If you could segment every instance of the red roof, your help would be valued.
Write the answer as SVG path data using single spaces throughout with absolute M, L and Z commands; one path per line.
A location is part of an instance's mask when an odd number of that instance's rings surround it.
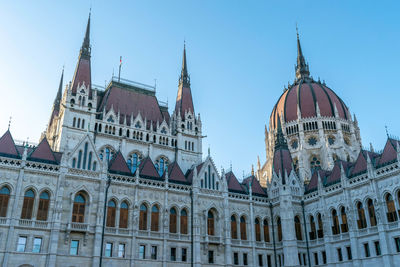
M 182 118 L 184 118 L 184 114 L 189 111 L 193 114 L 195 114 L 194 111 L 192 96 L 190 87 L 185 87 L 183 85 L 179 86 L 176 102 L 175 111 L 177 115 L 180 112 Z
M 324 185 L 327 186 L 338 182 L 341 178 L 341 164 L 346 174 L 350 164 L 351 163 L 339 160 L 337 161 L 336 161 L 334 166 L 330 174 L 326 177 Z
M 318 181 L 318 173 L 322 181 L 323 180 L 330 174 L 330 172 L 323 170 L 317 170 L 319 171 L 315 171 L 312 176 L 309 183 L 306 188 L 306 191 L 309 192 L 316 190 L 318 187 L 318 182 L 322 182 L 320 181 Z
M 377 165 L 379 166 L 384 165 L 393 161 L 397 159 L 396 143 L 400 141 L 398 141 L 390 138 L 389 137 L 386 143 L 382 154 L 379 160 Z
M 189 169 L 186 174 L 187 180 L 190 183 L 192 183 L 194 172 L 194 168 L 190 169 Z M 197 173 L 199 173 L 204 163 L 203 161 L 201 164 L 200 162 L 200 164 L 196 166 L 197 170 Z
M 80 54 L 77 66 L 75 72 L 72 84 L 72 94 L 76 95 L 77 91 L 77 87 L 83 84 L 84 81 L 86 87 L 91 88 L 91 72 L 90 59 L 82 56 Z M 89 90 L 89 96 L 91 99 L 91 90 Z
M 259 182 L 256 178 L 256 177 L 252 175 L 253 176 L 247 177 L 247 178 L 243 180 L 243 184 L 245 184 L 248 189 L 250 185 L 251 182 L 252 194 L 257 195 L 263 196 L 267 196 L 266 192 L 264 190 L 261 186 Z
M 119 174 L 128 175 L 132 175 L 132 174 L 127 164 L 125 159 L 120 151 L 118 151 L 117 155 L 113 158 L 110 164 L 109 169 L 110 172 L 114 172 Z
M 273 166 L 275 172 L 278 176 L 280 172 L 283 178 L 284 177 L 285 169 L 286 171 L 288 176 L 289 176 L 292 170 L 292 160 L 291 155 L 288 149 L 287 149 L 279 148 L 281 149 L 277 149 L 274 151 Z
M 39 161 L 43 161 L 49 163 L 59 163 L 52 150 L 50 147 L 46 137 L 42 139 L 42 140 L 37 147 L 32 150 L 28 157 L 28 160 Z
M 168 180 L 172 182 L 183 183 L 188 183 L 188 182 L 180 167 L 177 163 L 178 162 L 172 162 L 168 167 L 168 175 L 169 179 Z M 165 173 L 164 176 L 165 178 Z
M 13 139 L 9 130 L 7 130 L 0 139 L 0 154 L 7 156 L 18 157 L 20 157 L 21 156 L 16 147 Z
M 160 179 L 160 177 L 152 161 L 149 157 L 147 157 L 140 163 L 139 168 L 139 175 L 144 178 L 153 178 Z
M 228 190 L 233 192 L 240 193 L 246 193 L 246 192 L 243 188 L 238 181 L 236 177 L 232 171 L 229 172 L 225 174 L 228 186 Z

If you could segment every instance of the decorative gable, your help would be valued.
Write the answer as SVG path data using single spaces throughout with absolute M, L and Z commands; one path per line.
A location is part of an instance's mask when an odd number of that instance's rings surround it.
M 31 161 L 35 161 L 53 164 L 59 164 L 48 142 L 46 137 L 42 139 L 42 140 L 37 147 L 32 150 L 27 159 Z
M 97 154 L 96 149 L 89 135 L 85 135 L 72 151 L 69 164 L 73 168 L 75 168 L 87 170 L 94 171 L 98 170 L 98 165 L 101 164 L 101 160 Z

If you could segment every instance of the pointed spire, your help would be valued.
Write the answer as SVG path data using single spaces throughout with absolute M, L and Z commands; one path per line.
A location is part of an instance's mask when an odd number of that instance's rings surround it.
M 187 66 L 186 55 L 186 45 L 184 41 L 184 48 L 183 52 L 182 67 L 181 74 L 179 82 L 180 84 L 182 83 L 184 87 L 190 87 L 190 78 L 188 74 Z
M 90 57 L 90 50 L 91 52 L 90 43 L 90 26 L 91 12 L 90 10 L 89 14 L 86 31 L 84 39 L 82 44 L 81 51 L 81 55 L 83 55 L 89 57 Z
M 61 101 L 62 92 L 63 80 L 64 72 L 64 68 L 63 66 L 62 72 L 61 79 L 60 77 L 60 82 L 58 90 L 54 103 L 54 107 L 58 107 L 59 109 L 59 105 Z
M 279 149 L 280 148 L 284 148 L 288 149 L 287 143 L 285 137 L 284 137 L 282 129 L 280 116 L 278 114 L 278 124 L 276 136 L 275 141 L 275 150 Z
M 299 80 L 303 79 L 304 78 L 308 78 L 310 73 L 309 72 L 309 67 L 307 63 L 305 61 L 302 51 L 300 43 L 299 35 L 297 26 L 296 24 L 297 42 L 297 56 L 296 75 L 296 79 Z

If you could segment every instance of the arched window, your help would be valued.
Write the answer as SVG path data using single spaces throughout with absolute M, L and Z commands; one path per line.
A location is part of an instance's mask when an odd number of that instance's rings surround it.
M 282 241 L 282 229 L 281 220 L 279 216 L 277 219 L 277 230 L 278 240 L 279 242 Z
M 39 197 L 39 202 L 37 216 L 37 220 L 46 221 L 48 216 L 49 203 L 50 199 L 48 192 L 45 191 L 41 193 Z
M 295 216 L 294 220 L 295 228 L 296 236 L 297 240 L 302 240 L 301 225 L 300 220 L 298 216 Z
M 231 237 L 232 239 L 236 239 L 238 238 L 237 233 L 237 223 L 236 218 L 233 214 L 231 217 Z
M 368 199 L 367 203 L 368 207 L 368 211 L 370 223 L 371 226 L 376 226 L 377 222 L 376 221 L 376 217 L 375 213 L 374 206 L 372 199 Z
M 311 170 L 319 170 L 321 167 L 321 162 L 317 155 L 312 155 L 310 161 L 310 166 Z
M 115 152 L 112 148 L 107 146 L 108 147 L 106 147 L 100 151 L 99 156 L 102 161 L 105 156 L 105 160 L 108 162 L 110 162 L 113 157 L 115 156 Z
M 81 128 L 84 129 L 85 127 L 85 121 L 86 120 L 82 119 L 82 123 Z
M 72 163 L 72 168 L 75 168 L 76 166 L 76 158 L 73 158 Z
M 270 242 L 269 227 L 267 219 L 264 219 L 263 223 L 263 227 L 264 241 L 266 242 Z
M 247 240 L 246 222 L 246 221 L 244 216 L 241 216 L 240 219 L 240 228 L 241 240 Z
M 151 210 L 151 231 L 158 231 L 159 229 L 159 209 L 157 205 L 153 205 L 152 209 Z
M 10 196 L 10 191 L 8 187 L 7 186 L 3 186 L 0 191 L 0 217 L 6 217 L 7 215 L 8 204 Z
M 397 216 L 396 212 L 395 205 L 392 195 L 388 193 L 386 196 L 387 215 L 388 222 L 392 222 L 397 221 Z
M 115 227 L 116 211 L 116 204 L 114 200 L 110 200 L 107 205 L 107 217 L 106 226 L 109 227 Z
M 142 158 L 139 154 L 135 152 L 128 157 L 127 164 L 131 172 L 134 173 L 139 165 Z
M 32 217 L 34 200 L 35 196 L 34 192 L 30 189 L 25 192 L 22 210 L 21 217 L 21 219 L 31 219 Z
M 163 176 L 165 170 L 167 169 L 168 165 L 168 160 L 164 157 L 160 157 L 156 162 L 155 166 L 158 173 L 160 177 Z
M 120 206 L 120 215 L 119 224 L 119 228 L 127 228 L 128 226 L 128 203 L 125 201 L 123 201 Z
M 88 161 L 87 169 L 90 170 L 91 170 L 92 166 L 91 167 L 92 161 L 92 152 L 89 152 Z
M 367 227 L 366 217 L 365 216 L 365 212 L 363 206 L 361 202 L 358 202 L 356 206 L 357 206 L 358 220 L 357 222 L 359 230 Z
M 170 233 L 176 233 L 177 231 L 177 213 L 175 208 L 171 208 L 170 210 L 169 229 Z
M 260 221 L 257 217 L 255 220 L 255 235 L 256 241 L 261 241 L 261 230 Z
M 77 123 L 77 128 L 80 128 L 80 118 L 78 118 Z
M 311 230 L 309 234 L 310 238 L 310 240 L 315 240 L 316 238 L 316 227 L 314 218 L 311 214 L 310 217 L 310 226 Z
M 332 220 L 333 224 L 332 229 L 332 234 L 335 235 L 339 234 L 340 232 L 339 226 L 339 222 L 337 214 L 337 212 L 334 208 L 332 211 Z
M 345 207 L 341 207 L 341 221 L 342 219 L 341 229 L 342 233 L 348 232 L 348 228 L 347 217 L 345 209 Z
M 82 150 L 79 150 L 78 155 L 78 160 L 77 167 L 78 169 L 81 168 L 82 154 Z
M 180 215 L 180 233 L 183 234 L 188 234 L 188 214 L 186 209 L 182 209 Z
M 73 121 L 72 127 L 75 127 L 76 125 L 76 116 L 75 118 L 74 116 Z
M 85 198 L 82 193 L 79 193 L 75 196 L 74 201 L 72 215 L 72 222 L 84 223 L 85 211 L 85 206 L 86 202 Z
M 323 238 L 323 226 L 322 217 L 320 213 L 318 213 L 317 216 L 318 225 L 318 229 L 317 234 L 318 238 Z
M 208 235 L 215 235 L 214 222 L 214 215 L 212 211 L 210 209 L 208 212 L 207 224 L 207 228 L 208 232 L 207 230 Z
M 140 207 L 140 211 L 139 224 L 139 230 L 147 230 L 147 214 L 148 210 L 146 205 L 144 204 L 143 203 Z

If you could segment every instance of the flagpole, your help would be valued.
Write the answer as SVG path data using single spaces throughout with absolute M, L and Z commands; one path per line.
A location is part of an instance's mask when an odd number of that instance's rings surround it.
M 120 56 L 119 72 L 118 81 L 119 83 L 120 81 L 121 67 L 122 63 L 122 56 Z

